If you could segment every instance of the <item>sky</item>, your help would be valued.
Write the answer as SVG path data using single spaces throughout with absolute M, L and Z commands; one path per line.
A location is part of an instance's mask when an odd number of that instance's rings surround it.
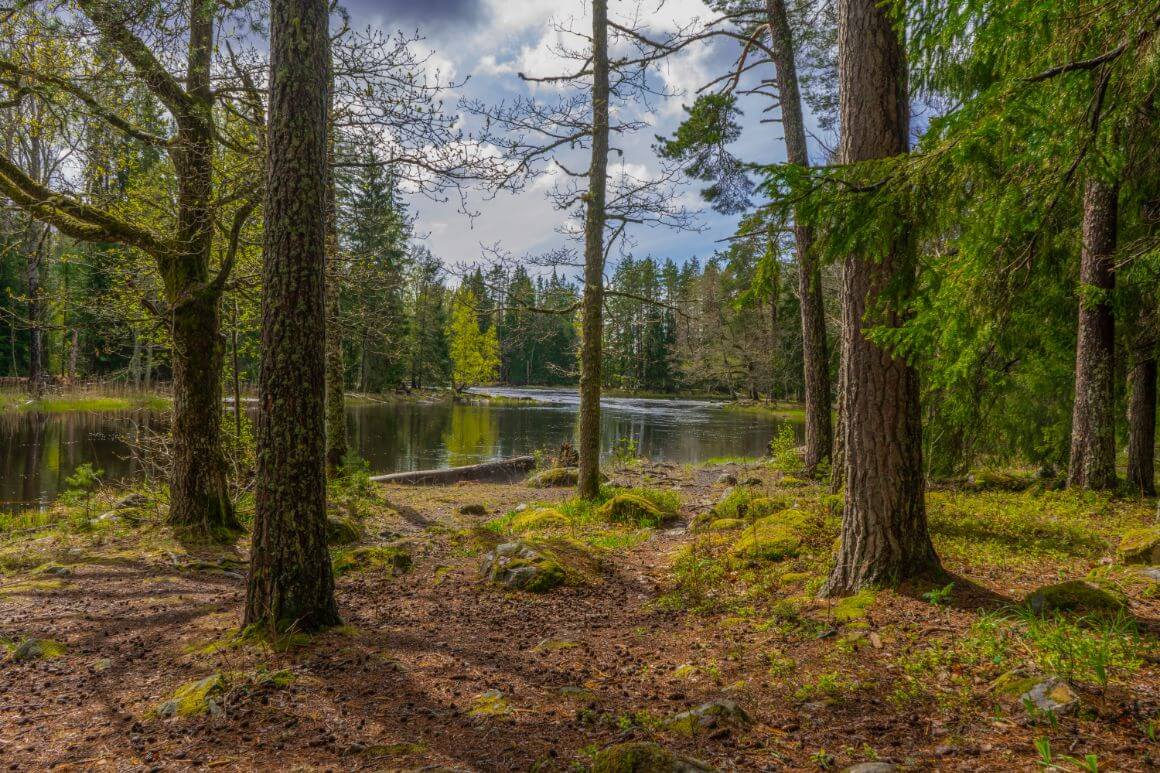
M 354 27 L 374 26 L 386 30 L 420 31 L 425 39 L 420 45 L 431 51 L 428 65 L 446 79 L 467 80 L 463 87 L 443 100 L 446 108 L 455 110 L 459 95 L 492 103 L 517 95 L 534 96 L 551 102 L 554 88 L 525 83 L 516 73 L 547 75 L 568 71 L 568 64 L 551 53 L 551 43 L 557 38 L 551 22 L 573 20 L 575 28 L 590 28 L 588 4 L 582 0 L 344 0 Z M 480 214 L 472 219 L 460 213 L 456 202 L 441 203 L 414 196 L 407 202 L 416 216 L 416 229 L 432 252 L 450 266 L 479 259 L 484 247 L 497 247 L 516 256 L 543 253 L 570 243 L 558 230 L 567 219 L 546 196 L 553 178 L 538 180 L 517 194 L 502 193 L 491 199 L 473 195 L 470 206 Z M 628 108 L 649 125 L 632 136 L 614 138 L 613 145 L 623 149 L 622 163 L 637 171 L 654 170 L 659 167 L 653 148 L 657 135 L 671 135 L 683 117 L 682 105 L 692 105 L 695 90 L 727 69 L 737 55 L 737 43 L 725 40 L 694 46 L 666 62 L 659 73 L 670 90 L 682 91 L 682 96 Z M 692 257 L 708 257 L 735 231 L 736 217 L 719 215 L 704 207 L 698 194 L 699 181 L 690 181 L 682 187 L 682 201 L 692 209 L 700 209 L 697 232 L 638 227 L 631 233 L 635 257 L 672 258 L 680 264 Z M 752 105 L 743 118 L 744 131 L 734 153 L 745 159 L 767 163 L 785 160 L 780 125 L 760 122 L 760 105 Z M 695 18 L 710 19 L 713 11 L 697 0 L 645 0 L 640 6 L 652 30 L 660 31 Z M 611 0 L 610 13 L 616 18 L 637 7 L 635 0 Z

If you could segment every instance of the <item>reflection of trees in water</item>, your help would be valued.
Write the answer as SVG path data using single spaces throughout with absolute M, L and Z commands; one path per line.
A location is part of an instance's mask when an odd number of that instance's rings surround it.
M 450 420 L 442 437 L 449 466 L 458 466 L 474 463 L 482 458 L 496 455 L 500 434 L 500 424 L 497 413 L 486 406 L 464 405 L 451 405 Z

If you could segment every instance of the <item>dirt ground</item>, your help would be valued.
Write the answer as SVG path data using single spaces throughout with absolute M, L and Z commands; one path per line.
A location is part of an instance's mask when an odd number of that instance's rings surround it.
M 606 553 L 598 579 L 539 595 L 500 588 L 481 579 L 481 557 L 462 531 L 526 503 L 562 499 L 567 492 L 495 484 L 465 484 L 437 489 L 389 487 L 384 493 L 394 512 L 368 520 L 367 541 L 409 543 L 415 563 L 409 572 L 365 571 L 341 575 L 336 589 L 346 627 L 284 646 L 231 642 L 244 602 L 244 542 L 235 552 L 182 553 L 140 535 L 163 527 L 149 522 L 91 543 L 57 543 L 50 556 L 65 569 L 7 571 L 0 582 L 0 636 L 14 642 L 36 636 L 66 645 L 62 657 L 0 662 L 0 766 L 12 770 L 379 770 L 440 769 L 498 771 L 587 769 L 596 751 L 618 742 L 647 739 L 725 770 L 819 770 L 879 759 L 913 770 L 1037 770 L 1036 738 L 1048 738 L 1056 756 L 1097 754 L 1100 770 L 1159 770 L 1160 670 L 1153 645 L 1139 668 L 1106 688 L 1076 684 L 1084 710 L 1045 724 L 991 698 L 986 678 L 955 663 L 914 665 L 913 650 L 960 640 L 984 610 L 1000 608 L 1039 583 L 1059 581 L 1059 565 L 977 568 L 946 559 L 956 590 L 946 604 L 933 604 L 915 587 L 880 593 L 857 629 L 833 620 L 828 601 L 805 604 L 806 628 L 769 624 L 769 615 L 739 613 L 736 606 L 695 612 L 656 602 L 671 588 L 674 555 L 694 538 L 682 525 L 653 531 L 646 540 Z M 723 493 L 716 477 L 734 467 L 652 467 L 614 476 L 625 485 L 649 484 L 681 491 L 683 522 L 708 509 Z M 161 718 L 156 709 L 182 685 L 220 672 L 229 682 L 207 715 Z M 665 721 L 681 711 L 723 698 L 736 703 L 750 719 L 682 733 Z M 1146 641 L 1156 642 L 1160 604 L 1146 584 L 1132 590 L 1131 607 Z M 918 683 L 929 682 L 930 699 L 899 703 L 890 696 L 917 669 Z M 468 504 L 485 505 L 488 515 L 460 515 Z M 29 553 L 54 537 L 28 536 Z

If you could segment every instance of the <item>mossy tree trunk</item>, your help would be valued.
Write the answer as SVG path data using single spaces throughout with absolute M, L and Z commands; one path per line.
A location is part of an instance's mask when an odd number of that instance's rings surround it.
M 584 233 L 584 285 L 583 289 L 579 435 L 580 464 L 577 489 L 580 497 L 591 499 L 599 495 L 600 479 L 600 418 L 603 290 L 605 213 L 609 143 L 609 69 L 607 39 L 607 0 L 592 0 L 593 23 L 592 54 L 592 140 Z
M 333 135 L 330 140 L 326 197 L 326 255 L 328 269 L 326 279 L 326 351 L 325 355 L 326 431 L 326 466 L 328 474 L 333 475 L 339 471 L 347 452 L 345 404 L 344 398 L 345 382 L 345 369 L 340 312 L 341 295 L 340 291 L 341 262 L 337 223 L 337 201 L 335 177 Z
M 1135 339 L 1133 343 L 1132 363 L 1129 375 L 1127 480 L 1133 491 L 1146 496 L 1155 495 L 1155 459 L 1157 380 L 1157 367 L 1154 312 L 1150 301 L 1140 315 Z
M 850 254 L 843 267 L 843 392 L 846 492 L 839 555 L 822 593 L 829 596 L 844 595 L 866 587 L 895 584 L 939 565 L 928 533 L 925 509 L 918 377 L 913 367 L 870 341 L 863 330 L 876 325 L 898 327 L 903 321 L 898 311 L 882 303 L 890 289 L 911 284 L 914 270 L 909 240 L 903 235 L 877 255 Z M 889 157 L 908 151 L 909 109 L 903 49 L 888 10 L 875 0 L 842 0 L 839 5 L 839 82 L 841 122 L 840 160 L 844 164 Z
M 1116 241 L 1118 186 L 1091 177 L 1085 184 L 1080 274 L 1078 328 L 1075 373 L 1075 390 L 1068 481 L 1069 486 L 1090 489 L 1110 489 L 1116 486 L 1114 421 L 1115 328 L 1112 304 L 1115 281 L 1113 258 Z
M 256 507 L 245 622 L 270 630 L 315 630 L 340 623 L 334 596 L 333 574 L 326 544 L 326 504 L 324 390 L 325 367 L 325 291 L 329 61 L 328 7 L 325 0 L 274 0 L 271 6 L 271 66 L 266 177 L 264 279 L 261 339 Z

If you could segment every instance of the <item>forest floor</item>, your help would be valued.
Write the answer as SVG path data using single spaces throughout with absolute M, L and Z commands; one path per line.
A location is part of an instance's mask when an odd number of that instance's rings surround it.
M 231 548 L 201 549 L 174 543 L 161 523 L 165 505 L 148 496 L 114 504 L 115 492 L 78 497 L 48 513 L 9 520 L 0 547 L 0 649 L 0 764 L 14 770 L 587 770 L 696 769 L 616 765 L 616 752 L 684 755 L 725 770 L 820 770 L 877 760 L 910 770 L 1090 770 L 1155 771 L 1160 763 L 1160 583 L 1147 567 L 1124 565 L 1115 552 L 1123 533 L 1155 524 L 1155 501 L 1055 491 L 1009 475 L 928 493 L 931 529 L 948 575 L 835 602 L 817 599 L 838 531 L 840 499 L 761 462 L 692 467 L 638 463 L 612 471 L 612 483 L 638 496 L 602 510 L 570 499 L 570 490 L 473 482 L 444 488 L 374 487 L 362 479 L 346 480 L 333 493 L 335 514 L 354 527 L 360 544 L 335 548 L 338 602 L 347 625 L 312 637 L 290 635 L 273 643 L 237 630 L 245 593 L 246 540 Z M 566 583 L 541 594 L 504 587 L 480 573 L 489 550 L 516 539 L 563 567 Z M 1052 594 L 1037 615 L 1022 603 L 1039 586 L 1080 579 L 1089 581 L 1073 605 Z M 1035 710 L 1019 696 L 1049 675 L 1067 681 L 1048 690 L 1059 710 Z

